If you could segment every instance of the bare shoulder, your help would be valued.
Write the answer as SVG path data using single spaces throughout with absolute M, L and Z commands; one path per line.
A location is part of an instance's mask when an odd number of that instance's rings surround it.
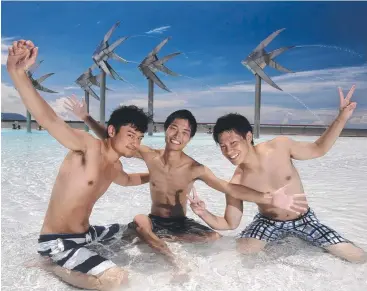
M 293 140 L 286 136 L 279 136 L 269 141 L 263 143 L 264 146 L 268 148 L 277 149 L 287 149 L 292 141 Z
M 139 153 L 145 158 L 143 159 L 155 157 L 156 156 L 160 154 L 161 150 L 153 149 L 145 145 L 140 145 L 139 149 Z
M 242 169 L 238 166 L 237 166 L 233 175 L 230 181 L 231 183 L 240 184 L 242 179 L 242 177 L 244 173 L 243 169 Z
M 187 157 L 187 161 L 189 164 L 189 168 L 192 173 L 194 177 L 198 177 L 202 175 L 206 170 L 207 168 L 202 164 L 192 158 L 188 156 L 185 157 Z
M 114 169 L 120 171 L 124 170 L 123 169 L 123 166 L 120 160 L 119 160 L 115 162 L 114 165 Z
M 92 135 L 90 133 L 86 132 L 83 130 L 82 129 L 78 129 L 72 128 L 73 131 L 77 134 L 85 139 L 97 140 L 97 138 L 96 138 Z
M 72 129 L 79 137 L 83 138 L 83 139 L 86 144 L 88 148 L 88 149 L 93 148 L 97 149 L 101 147 L 102 142 L 101 140 L 96 138 L 83 130 L 76 129 Z
M 192 169 L 199 168 L 201 168 L 205 166 L 203 165 L 191 157 L 185 154 L 185 162 L 189 164 Z

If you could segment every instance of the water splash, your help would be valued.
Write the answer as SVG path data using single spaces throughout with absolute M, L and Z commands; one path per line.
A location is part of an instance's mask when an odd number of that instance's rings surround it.
M 135 96 L 133 97 L 138 98 L 138 94 L 137 96 L 138 92 L 138 88 L 130 82 L 124 79 L 124 83 L 125 81 L 133 90 L 135 94 Z
M 194 78 L 189 76 L 183 75 L 179 75 L 182 77 L 187 78 L 192 80 L 197 81 L 202 85 L 207 87 L 208 89 L 209 87 L 209 92 L 211 93 L 213 97 L 215 96 L 214 93 L 214 91 L 212 87 L 211 87 L 207 84 L 200 82 L 199 79 Z
M 321 121 L 321 118 L 308 107 L 301 99 L 294 95 L 290 93 L 284 91 L 284 93 L 285 93 L 290 96 L 302 105 L 314 116 L 324 125 L 326 125 L 322 119 Z
M 351 54 L 359 57 L 360 58 L 364 58 L 364 56 L 363 55 L 359 53 L 349 49 L 336 46 L 332 46 L 319 44 L 316 44 L 312 45 L 299 45 L 294 47 L 297 48 L 310 47 L 314 47 L 329 48 L 334 49 L 347 52 Z
M 337 50 L 346 52 L 358 57 L 364 59 L 363 55 L 350 49 L 334 46 L 319 44 L 315 44 L 313 45 L 301 45 L 295 46 L 295 48 L 314 47 L 328 48 L 335 49 Z M 326 125 L 317 114 L 310 109 L 301 99 L 294 95 L 285 91 L 283 92 L 290 96 L 298 102 L 303 106 L 324 125 Z M 327 80 L 321 77 L 316 76 L 313 78 L 319 79 L 326 82 Z M 333 83 L 336 87 L 340 87 L 339 86 L 334 80 L 328 80 L 329 81 L 333 82 Z

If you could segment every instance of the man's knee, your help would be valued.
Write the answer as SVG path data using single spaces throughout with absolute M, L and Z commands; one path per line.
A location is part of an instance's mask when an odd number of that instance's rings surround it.
M 340 243 L 326 248 L 326 250 L 332 254 L 348 261 L 352 263 L 366 263 L 367 261 L 367 255 L 365 251 L 351 243 Z
M 362 264 L 367 262 L 367 256 L 366 252 L 362 249 L 358 247 L 354 246 L 354 250 L 350 251 L 346 257 L 347 260 L 352 263 L 360 263 Z
M 139 214 L 134 217 L 134 222 L 138 228 L 145 228 L 150 227 L 151 229 L 151 224 L 150 220 L 148 216 L 143 214 Z
M 99 290 L 113 290 L 127 284 L 128 282 L 128 271 L 124 270 L 119 267 L 115 266 L 103 272 L 102 274 L 98 275 L 99 285 Z
M 206 233 L 207 240 L 210 241 L 214 241 L 219 239 L 223 236 L 216 232 L 208 232 L 210 233 Z

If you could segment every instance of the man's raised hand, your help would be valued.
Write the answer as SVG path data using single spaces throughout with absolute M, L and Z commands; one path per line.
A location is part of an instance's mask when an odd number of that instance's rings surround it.
M 19 72 L 23 71 L 27 71 L 35 62 L 38 54 L 38 48 L 34 46 L 33 42 L 29 40 L 25 41 L 26 40 L 20 40 L 18 41 L 14 41 L 12 45 L 8 49 L 7 69 L 9 73 Z

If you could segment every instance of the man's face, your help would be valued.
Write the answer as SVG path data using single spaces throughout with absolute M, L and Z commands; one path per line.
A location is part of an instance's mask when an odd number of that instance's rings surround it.
M 190 140 L 191 129 L 188 120 L 182 119 L 175 119 L 168 127 L 165 133 L 165 137 L 166 147 L 171 150 L 175 150 L 179 151 L 183 149 L 187 144 Z
M 240 135 L 233 131 L 227 131 L 219 134 L 219 143 L 221 150 L 222 154 L 234 165 L 239 165 L 245 158 L 249 150 L 250 143 Z M 247 133 L 250 134 L 252 133 Z
M 128 158 L 133 157 L 141 143 L 142 138 L 143 140 L 144 134 L 139 131 L 130 125 L 124 125 L 126 126 L 121 126 L 119 132 L 112 137 L 113 141 L 114 148 L 119 154 Z

